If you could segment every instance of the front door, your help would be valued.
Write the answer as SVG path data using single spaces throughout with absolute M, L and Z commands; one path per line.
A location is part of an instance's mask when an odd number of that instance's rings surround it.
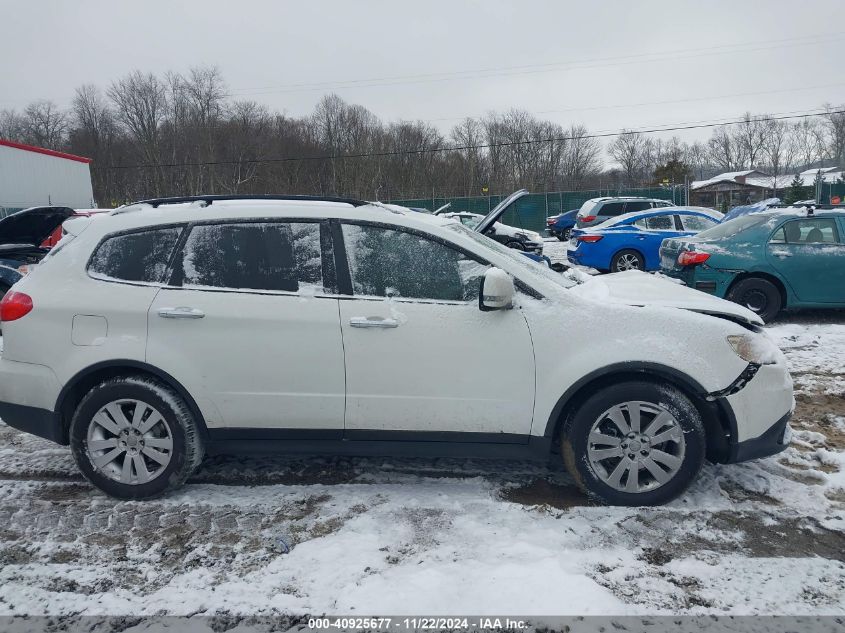
M 788 220 L 773 233 L 767 246 L 767 255 L 770 263 L 791 288 L 799 301 L 807 303 L 845 303 L 845 247 L 834 218 L 807 218 Z
M 332 292 L 334 264 L 321 254 L 321 225 L 316 222 L 264 222 L 198 224 L 191 229 L 182 252 L 176 255 L 173 280 L 155 298 L 148 315 L 148 362 L 174 376 L 196 399 L 209 427 L 284 429 L 287 437 L 320 438 L 342 436 L 345 391 L 343 353 L 336 296 Z
M 489 266 L 429 236 L 377 226 L 347 223 L 342 228 L 354 295 L 340 300 L 340 317 L 345 352 L 347 384 L 346 433 L 349 438 L 421 439 L 461 439 L 498 442 L 526 442 L 531 427 L 535 385 L 533 348 L 526 321 L 519 309 L 483 312 L 477 307 L 480 278 Z M 455 437 L 454 432 L 473 434 Z

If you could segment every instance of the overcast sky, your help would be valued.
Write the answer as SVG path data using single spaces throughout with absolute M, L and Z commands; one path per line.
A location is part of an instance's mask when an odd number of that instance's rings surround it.
M 49 98 L 66 107 L 78 85 L 91 82 L 102 87 L 134 69 L 153 72 L 186 71 L 194 65 L 218 65 L 236 98 L 253 99 L 292 115 L 306 115 L 324 93 L 335 91 L 348 101 L 364 105 L 384 120 L 417 119 L 429 121 L 446 131 L 461 118 L 517 107 L 562 124 L 584 123 L 592 132 L 734 118 L 748 110 L 757 113 L 792 113 L 845 102 L 843 63 L 845 1 L 761 1 L 537 1 L 469 0 L 379 1 L 137 0 L 0 0 L 0 108 L 22 108 L 32 99 Z M 709 129 L 683 134 L 684 138 L 707 138 Z

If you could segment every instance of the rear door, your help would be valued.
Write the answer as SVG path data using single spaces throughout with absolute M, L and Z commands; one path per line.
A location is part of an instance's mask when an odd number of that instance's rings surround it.
M 519 309 L 483 312 L 478 309 L 479 281 L 489 265 L 433 237 L 382 225 L 343 223 L 342 236 L 349 263 L 349 281 L 353 294 L 341 298 L 340 315 L 346 362 L 347 390 L 346 436 L 350 438 L 515 442 L 527 442 L 532 420 L 535 381 L 533 347 L 526 322 Z
M 845 245 L 835 217 L 808 217 L 789 220 L 780 226 L 771 236 L 767 245 L 767 256 L 771 265 L 789 285 L 800 301 L 808 303 L 845 303 Z
M 659 249 L 664 239 L 680 236 L 682 232 L 678 230 L 679 222 L 674 214 L 667 214 L 648 217 L 637 221 L 636 225 L 647 230 L 637 235 L 637 245 L 646 259 L 646 269 L 653 270 L 660 268 Z
M 148 313 L 148 362 L 174 376 L 196 398 L 209 426 L 256 430 L 257 436 L 273 436 L 268 429 L 285 429 L 284 437 L 319 438 L 342 436 L 345 385 L 343 355 L 333 265 L 326 226 L 314 221 L 268 221 L 254 222 L 225 222 L 192 225 L 176 257 L 170 285 L 159 292 Z

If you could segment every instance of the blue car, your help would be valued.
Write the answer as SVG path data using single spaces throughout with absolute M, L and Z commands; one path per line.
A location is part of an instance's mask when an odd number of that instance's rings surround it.
M 755 213 L 764 211 L 773 206 L 780 205 L 782 201 L 778 198 L 770 198 L 751 204 L 738 206 L 734 207 L 727 212 L 722 219 L 723 222 L 751 213 Z
M 576 217 L 579 209 L 574 209 L 554 216 L 549 216 L 546 221 L 547 223 L 547 230 L 551 236 L 557 237 L 561 241 L 568 241 L 571 236 L 571 231 L 574 227 L 576 223 Z
M 624 214 L 594 227 L 573 230 L 567 254 L 570 262 L 608 272 L 618 272 L 628 270 L 660 270 L 659 250 L 663 239 L 691 235 L 719 224 L 723 214 L 711 209 L 696 207 L 668 207 Z

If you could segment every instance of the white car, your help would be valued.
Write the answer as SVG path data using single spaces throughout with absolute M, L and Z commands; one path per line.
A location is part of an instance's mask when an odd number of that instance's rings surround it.
M 579 284 L 456 222 L 377 203 L 278 196 L 259 199 L 212 197 L 137 202 L 75 227 L 32 273 L 18 282 L 0 303 L 4 343 L 0 365 L 0 417 L 9 425 L 70 447 L 82 473 L 99 489 L 118 498 L 150 498 L 182 484 L 208 453 L 285 452 L 562 458 L 577 482 L 596 498 L 613 504 L 658 504 L 676 497 L 695 479 L 704 459 L 731 463 L 784 450 L 793 401 L 791 380 L 782 354 L 761 331 L 759 317 L 741 306 L 641 273 L 625 273 Z
M 543 237 L 537 232 L 504 224 L 496 221 L 490 229 L 486 230 L 484 234 L 513 249 L 543 254 Z M 475 230 L 485 217 L 480 214 L 466 212 L 452 212 L 440 214 L 440 217 L 456 219 L 469 228 Z

